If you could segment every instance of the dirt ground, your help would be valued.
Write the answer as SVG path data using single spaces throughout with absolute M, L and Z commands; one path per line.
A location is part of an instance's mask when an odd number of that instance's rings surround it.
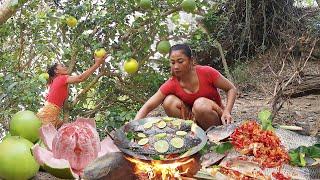
M 262 60 L 254 62 L 248 65 L 248 71 L 254 83 L 246 83 L 238 85 L 239 89 L 239 95 L 234 105 L 233 114 L 235 120 L 241 120 L 253 118 L 256 118 L 259 111 L 265 108 L 269 108 L 273 97 L 273 93 L 275 85 L 275 79 L 269 63 Z M 297 125 L 311 128 L 312 134 L 316 131 L 320 129 L 320 91 L 315 93 L 300 97 L 288 99 L 278 113 L 274 120 L 275 123 L 289 125 Z M 304 74 L 320 75 L 320 60 L 313 60 L 308 62 L 307 66 L 303 70 Z M 282 75 L 287 77 L 291 77 L 293 73 L 292 69 L 285 70 Z

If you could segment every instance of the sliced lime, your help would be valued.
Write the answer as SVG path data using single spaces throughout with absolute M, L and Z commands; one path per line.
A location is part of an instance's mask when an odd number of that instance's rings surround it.
M 177 130 L 176 135 L 180 136 L 184 136 L 188 134 L 187 133 L 186 131 L 178 131 Z
M 181 120 L 175 120 L 171 122 L 173 126 L 179 127 L 181 124 Z
M 139 139 L 138 144 L 142 146 L 148 143 L 149 139 L 148 138 L 144 138 L 140 140 Z
M 163 117 L 162 119 L 165 121 L 172 121 L 174 119 L 170 117 Z
M 152 122 L 148 122 L 143 125 L 144 129 L 148 129 L 152 127 L 153 125 L 153 123 Z
M 158 128 L 160 128 L 161 129 L 166 127 L 166 122 L 162 121 L 161 121 L 157 124 Z
M 174 139 L 173 137 L 170 141 L 170 143 L 173 147 L 178 148 L 182 148 L 184 145 L 184 140 L 180 138 L 176 137 Z
M 158 133 L 160 134 L 156 134 L 155 137 L 159 139 L 164 138 L 168 135 L 165 133 Z
M 136 135 L 140 138 L 146 138 L 146 135 L 143 133 L 139 133 Z
M 191 125 L 195 122 L 194 121 L 190 120 L 185 120 L 186 125 Z
M 157 123 L 161 121 L 161 119 L 156 119 L 152 120 L 153 123 Z
M 169 147 L 169 145 L 167 141 L 163 140 L 160 140 L 156 142 L 155 141 L 154 146 L 155 150 L 160 153 L 164 153 L 168 151 Z

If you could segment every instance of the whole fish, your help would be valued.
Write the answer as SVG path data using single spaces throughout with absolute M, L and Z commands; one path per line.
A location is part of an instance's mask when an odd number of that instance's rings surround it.
M 209 152 L 203 155 L 203 157 L 202 155 L 200 159 L 201 163 L 201 166 L 205 168 L 210 166 L 218 162 L 223 159 L 226 155 L 224 154 L 217 153 L 213 151 L 214 152 Z
M 229 137 L 234 131 L 241 123 L 239 122 L 235 123 L 220 126 L 216 126 L 212 127 L 207 130 L 207 136 L 209 140 L 210 141 L 216 143 Z
M 260 178 L 254 177 L 258 175 L 256 174 L 262 173 L 260 174 L 264 175 L 259 177 L 264 177 L 267 179 L 274 179 L 273 175 L 271 174 L 279 172 L 283 174 L 284 176 L 289 177 L 292 179 L 306 180 L 311 179 L 319 179 L 320 174 L 320 170 L 319 166 L 302 167 L 298 167 L 292 166 L 288 164 L 283 164 L 282 167 L 268 168 L 260 168 L 258 163 L 254 161 L 252 156 L 245 156 L 235 151 L 231 151 L 222 161 L 219 165 L 220 166 L 228 168 L 239 172 L 248 176 L 253 177 L 258 179 Z
M 275 128 L 275 133 L 279 138 L 281 142 L 281 143 L 287 150 L 294 149 L 300 146 L 311 146 L 315 144 L 320 142 L 319 137 L 314 137 L 302 135 L 298 134 L 298 133 L 283 129 L 279 128 Z

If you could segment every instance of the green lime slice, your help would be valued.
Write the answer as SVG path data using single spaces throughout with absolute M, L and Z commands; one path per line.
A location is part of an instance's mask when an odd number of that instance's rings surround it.
M 153 123 L 157 123 L 161 121 L 161 119 L 156 119 L 152 120 Z
M 156 142 L 155 141 L 154 146 L 155 150 L 160 153 L 164 153 L 168 151 L 169 147 L 169 145 L 167 141 L 163 140 L 160 140 Z
M 170 117 L 163 117 L 162 119 L 165 121 L 172 121 L 174 119 Z
M 190 120 L 185 120 L 186 125 L 191 125 L 195 122 L 194 121 Z
M 146 135 L 143 133 L 139 133 L 136 135 L 140 138 L 146 138 Z
M 165 133 L 158 133 L 160 134 L 156 134 L 155 137 L 159 139 L 167 137 L 167 134 Z
M 166 127 L 166 122 L 162 121 L 161 121 L 157 124 L 158 128 L 160 128 L 161 129 Z
M 173 126 L 179 127 L 180 126 L 182 121 L 180 120 L 175 120 L 171 122 Z
M 148 129 L 152 127 L 153 125 L 153 123 L 152 122 L 148 122 L 143 125 L 144 129 Z
M 178 131 L 177 130 L 176 135 L 180 136 L 184 136 L 188 134 L 187 133 L 186 131 Z
M 184 145 L 184 140 L 180 138 L 176 137 L 174 139 L 173 137 L 170 141 L 170 143 L 173 147 L 178 148 L 182 148 Z
M 148 143 L 149 139 L 148 138 L 144 138 L 140 140 L 139 139 L 138 143 L 141 147 L 142 146 Z

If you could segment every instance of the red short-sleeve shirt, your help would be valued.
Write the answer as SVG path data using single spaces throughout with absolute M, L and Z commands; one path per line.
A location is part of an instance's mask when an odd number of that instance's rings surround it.
M 221 75 L 217 70 L 209 66 L 204 66 L 196 65 L 195 67 L 199 82 L 199 88 L 197 92 L 193 93 L 186 93 L 180 85 L 176 77 L 172 77 L 166 81 L 162 86 L 161 84 L 160 90 L 164 95 L 168 95 L 171 94 L 176 96 L 181 99 L 184 103 L 192 107 L 194 101 L 200 97 L 204 97 L 210 99 L 214 101 L 222 108 L 222 104 L 220 95 L 217 89 L 214 85 L 214 83 Z
M 67 99 L 68 95 L 68 85 L 67 80 L 68 76 L 66 75 L 60 75 L 56 77 L 49 86 L 49 91 L 46 99 L 47 101 L 56 105 L 59 107 L 62 107 L 65 100 Z

